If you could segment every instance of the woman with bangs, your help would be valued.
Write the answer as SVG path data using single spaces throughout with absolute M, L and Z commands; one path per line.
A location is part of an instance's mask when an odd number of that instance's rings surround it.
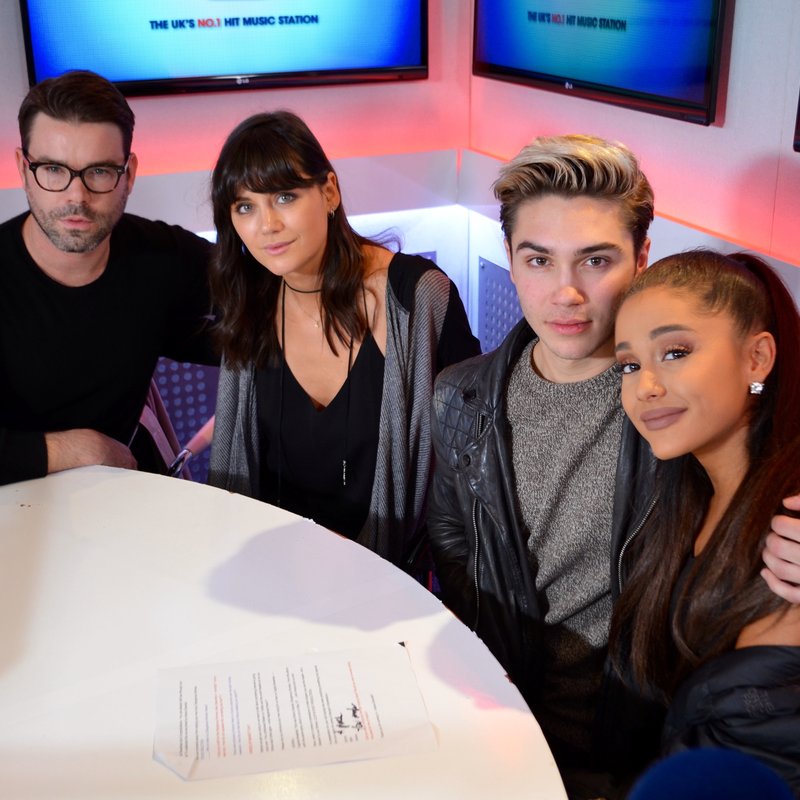
M 780 513 L 783 500 L 800 492 L 800 318 L 792 297 L 776 273 L 759 258 L 742 252 L 728 256 L 701 249 L 661 259 L 638 277 L 621 304 L 616 325 L 616 355 L 622 375 L 622 402 L 628 416 L 659 459 L 658 495 L 638 535 L 625 546 L 619 572 L 626 582 L 613 614 L 610 645 L 616 667 L 638 693 L 668 708 L 662 743 L 665 754 L 700 746 L 725 747 L 753 755 L 777 771 L 800 797 L 800 608 L 776 596 L 762 577 L 761 554 L 773 514 Z
M 287 110 L 251 116 L 235 128 L 224 144 L 212 176 L 212 202 L 218 238 L 211 282 L 220 320 L 217 331 L 223 355 L 209 482 L 283 507 L 357 541 L 401 567 L 410 569 L 424 539 L 422 525 L 431 464 L 429 417 L 434 377 L 442 368 L 480 352 L 454 284 L 429 260 L 392 251 L 354 232 L 345 215 L 337 175 L 316 138 L 301 119 Z

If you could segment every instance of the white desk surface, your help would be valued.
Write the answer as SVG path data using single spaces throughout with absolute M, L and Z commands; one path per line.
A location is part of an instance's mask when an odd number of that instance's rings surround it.
M 423 587 L 364 548 L 265 504 L 190 482 L 101 467 L 90 467 L 0 488 L 0 796 L 5 800 L 210 798 L 276 800 L 362 797 L 403 800 L 422 798 L 565 800 L 562 782 L 537 723 L 488 650 Z M 152 758 L 157 670 L 170 667 L 368 646 L 405 641 L 440 746 L 431 753 L 187 783 Z

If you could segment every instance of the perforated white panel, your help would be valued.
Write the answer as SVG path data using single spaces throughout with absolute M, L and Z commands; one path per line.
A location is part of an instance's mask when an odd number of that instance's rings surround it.
M 483 352 L 488 352 L 498 347 L 512 328 L 523 316 L 514 285 L 510 279 L 508 270 L 486 259 L 479 258 L 479 305 L 478 334 Z

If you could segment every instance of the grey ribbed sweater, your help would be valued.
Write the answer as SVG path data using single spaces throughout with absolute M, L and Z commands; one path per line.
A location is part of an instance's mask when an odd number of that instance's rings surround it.
M 599 686 L 611 611 L 609 559 L 615 474 L 624 413 L 619 402 L 619 376 L 612 368 L 586 381 L 558 384 L 541 379 L 531 367 L 532 342 L 524 351 L 512 373 L 507 390 L 508 417 L 512 433 L 512 453 L 517 493 L 526 530 L 537 591 L 544 610 L 545 682 L 545 706 L 536 716 L 546 734 L 586 751 L 590 744 L 590 730 Z

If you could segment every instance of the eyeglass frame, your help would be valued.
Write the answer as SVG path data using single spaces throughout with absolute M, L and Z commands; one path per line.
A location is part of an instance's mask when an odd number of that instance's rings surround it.
M 87 191 L 93 194 L 107 194 L 113 192 L 118 186 L 122 176 L 128 171 L 131 155 L 127 156 L 124 165 L 120 166 L 112 164 L 95 164 L 87 166 L 80 170 L 75 170 L 67 165 L 52 161 L 46 161 L 32 162 L 26 150 L 21 150 L 23 157 L 27 163 L 37 185 L 44 191 L 56 193 L 66 191 L 75 179 L 79 177 Z M 55 166 L 63 168 L 70 173 L 70 178 L 64 189 L 50 189 L 42 185 L 36 173 L 36 169 L 43 166 Z M 89 188 L 85 178 L 85 172 L 98 167 L 109 168 L 117 173 L 117 178 L 113 187 L 107 190 L 100 191 Z

